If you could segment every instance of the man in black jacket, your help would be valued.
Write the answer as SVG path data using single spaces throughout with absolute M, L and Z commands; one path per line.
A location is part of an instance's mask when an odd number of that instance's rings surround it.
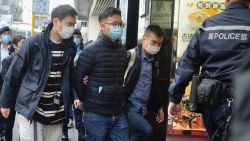
M 146 30 L 140 45 L 135 48 L 136 52 L 136 57 L 135 62 L 133 66 L 129 71 L 125 80 L 126 89 L 126 93 L 128 97 L 128 99 L 124 107 L 126 116 L 128 121 L 129 127 L 131 131 L 130 141 L 144 141 L 151 140 L 150 136 L 153 130 L 151 126 L 144 116 L 147 114 L 148 110 L 154 110 L 157 115 L 156 119 L 159 124 L 164 120 L 164 115 L 162 107 L 161 96 L 158 85 L 157 72 L 158 70 L 154 60 L 155 56 L 154 55 L 158 53 L 162 44 L 164 38 L 164 34 L 162 30 L 159 26 L 155 25 L 150 25 Z M 128 59 L 129 61 L 132 53 L 128 52 Z
M 96 41 L 87 46 L 81 53 L 77 62 L 74 75 L 75 83 L 76 88 L 78 96 L 83 102 L 84 111 L 85 111 L 84 117 L 84 121 L 86 130 L 87 140 L 90 141 L 104 141 L 109 140 L 122 141 L 126 141 L 128 138 L 128 126 L 124 115 L 122 109 L 123 104 L 125 100 L 123 84 L 123 76 L 125 71 L 126 63 L 126 49 L 119 43 L 119 39 L 123 33 L 123 29 L 124 25 L 121 18 L 121 13 L 119 9 L 109 7 L 100 14 L 99 19 L 100 24 L 102 29 Z M 88 75 L 88 84 L 84 86 L 82 84 L 82 77 Z
M 16 104 L 15 108 L 17 112 L 17 118 L 19 126 L 20 141 L 28 140 L 31 141 L 37 141 L 41 140 L 48 141 L 55 141 L 60 140 L 62 132 L 62 123 L 66 120 L 69 115 L 69 110 L 72 98 L 72 94 L 70 73 L 73 67 L 74 51 L 75 47 L 72 36 L 76 22 L 77 11 L 72 6 L 68 5 L 60 5 L 52 10 L 51 17 L 52 23 L 49 24 L 44 33 L 40 33 L 26 40 L 21 47 L 20 50 L 15 57 L 6 75 L 3 86 L 0 98 L 0 103 L 2 115 L 6 118 L 8 118 L 13 99 L 16 99 Z M 15 94 L 16 87 L 19 87 L 17 98 Z

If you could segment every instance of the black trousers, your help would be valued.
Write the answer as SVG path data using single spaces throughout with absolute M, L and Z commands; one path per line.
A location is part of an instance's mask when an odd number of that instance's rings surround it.
M 214 139 L 212 138 L 214 135 L 216 131 L 221 124 L 222 123 L 226 121 L 229 115 L 231 115 L 231 108 L 228 107 L 228 103 L 227 102 L 224 104 L 222 104 L 216 107 L 217 108 L 209 109 L 203 108 L 202 112 L 203 122 L 206 129 L 208 133 L 209 137 L 209 141 L 221 141 L 221 139 Z
M 14 125 L 16 112 L 14 107 L 15 107 L 14 105 L 12 108 L 11 106 L 10 113 L 10 114 L 8 118 L 6 119 L 4 119 L 4 118 L 1 114 L 0 119 L 1 117 L 0 124 L 0 130 L 1 134 L 5 136 L 5 140 L 8 141 L 12 141 L 12 132 Z

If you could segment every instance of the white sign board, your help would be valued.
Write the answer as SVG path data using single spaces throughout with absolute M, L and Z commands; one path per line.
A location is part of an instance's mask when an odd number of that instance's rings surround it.
M 33 0 L 33 5 L 32 9 L 33 13 L 38 14 L 49 14 L 49 0 Z
M 225 5 L 224 0 L 180 0 L 179 16 L 178 33 L 178 42 L 177 57 L 181 57 L 183 53 L 186 49 L 190 40 L 195 32 L 198 28 L 203 22 L 205 20 L 210 17 L 215 15 L 225 9 Z

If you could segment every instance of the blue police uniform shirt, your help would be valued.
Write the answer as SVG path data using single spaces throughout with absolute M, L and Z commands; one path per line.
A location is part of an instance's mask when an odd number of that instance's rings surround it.
M 129 98 L 129 102 L 130 100 L 138 109 L 142 110 L 142 114 L 145 115 L 146 115 L 147 111 L 147 103 L 149 99 L 150 95 L 152 80 L 152 61 L 154 60 L 153 56 L 147 57 L 144 54 L 142 50 L 141 53 L 141 69 L 139 79 L 134 90 Z

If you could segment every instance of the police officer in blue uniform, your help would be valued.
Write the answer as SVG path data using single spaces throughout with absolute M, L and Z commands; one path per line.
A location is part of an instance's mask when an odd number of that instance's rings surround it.
M 203 117 L 204 125 L 208 132 L 210 141 L 215 140 L 214 136 L 219 126 L 231 115 L 230 104 L 232 96 L 230 95 L 233 88 L 231 81 L 234 75 L 239 69 L 238 65 L 243 61 L 243 57 L 248 51 L 250 47 L 250 9 L 249 11 L 250 0 L 226 0 L 227 5 L 225 10 L 219 14 L 207 19 L 197 31 L 191 40 L 186 50 L 178 63 L 178 67 L 175 73 L 175 79 L 169 87 L 169 92 L 170 102 L 168 108 L 168 113 L 171 118 L 175 120 L 181 118 L 181 110 L 180 103 L 186 87 L 192 79 L 192 76 L 200 73 L 202 76 L 216 85 L 211 85 L 210 90 L 211 92 L 203 90 L 210 86 L 210 84 L 206 83 L 196 88 L 203 87 L 204 89 L 200 89 L 204 95 L 204 93 L 209 93 L 213 96 L 218 87 L 213 87 L 220 84 L 219 96 L 215 99 L 219 101 L 214 105 L 204 105 L 200 102 L 201 112 Z M 220 141 L 223 139 L 216 139 Z M 203 83 L 202 79 L 200 83 Z

